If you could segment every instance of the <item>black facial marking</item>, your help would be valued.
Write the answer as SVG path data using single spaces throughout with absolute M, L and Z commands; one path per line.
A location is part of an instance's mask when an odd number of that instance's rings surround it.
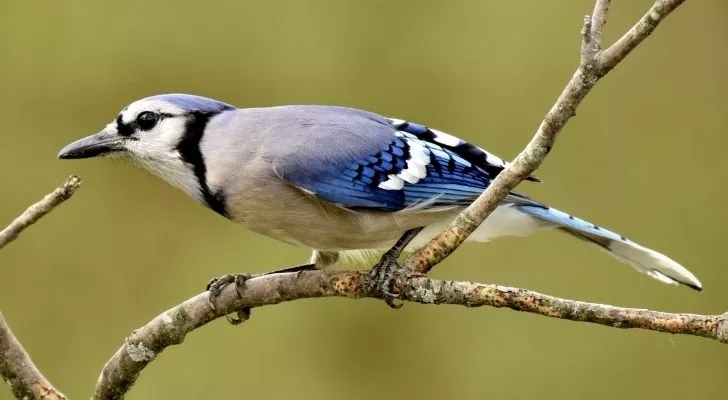
M 173 114 L 161 112 L 146 111 L 139 113 L 135 119 L 131 122 L 125 123 L 122 118 L 123 113 L 127 110 L 125 109 L 116 117 L 116 127 L 119 135 L 125 137 L 131 137 L 136 131 L 148 131 L 152 129 L 162 120 L 166 118 L 171 118 L 181 116 Z
M 134 130 L 132 126 L 124 123 L 121 115 L 120 113 L 116 120 L 116 124 L 117 132 L 120 136 L 127 137 L 131 136 L 134 132 Z
M 200 143 L 206 126 L 209 121 L 216 113 L 195 112 L 190 115 L 186 125 L 185 133 L 176 148 L 185 162 L 191 165 L 199 184 L 204 203 L 215 212 L 225 217 L 229 217 L 226 209 L 225 196 L 222 191 L 211 192 L 206 180 L 206 167 L 205 162 L 200 150 Z

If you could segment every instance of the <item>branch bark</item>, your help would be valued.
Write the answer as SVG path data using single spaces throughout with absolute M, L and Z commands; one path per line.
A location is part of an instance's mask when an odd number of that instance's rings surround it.
M 1 312 L 0 315 L 0 373 L 13 394 L 18 399 L 64 400 L 68 398 L 58 391 L 42 374 L 33 363 L 28 354 L 12 332 L 6 322 Z
M 598 81 L 612 69 L 653 32 L 656 27 L 685 0 L 657 0 L 653 5 L 640 19 L 638 23 L 606 50 L 601 51 L 601 35 L 605 22 L 610 0 L 597 0 L 592 15 L 585 16 L 582 32 L 581 60 L 579 66 L 553 106 L 546 115 L 532 139 L 526 147 L 514 160 L 469 207 L 459 214 L 449 227 L 432 240 L 424 247 L 406 259 L 404 265 L 413 270 L 425 273 L 442 261 L 464 242 L 470 234 L 478 228 L 508 194 L 514 188 L 537 169 L 551 150 L 559 133 L 565 125 L 575 114 L 577 107 Z
M 188 333 L 226 314 L 249 308 L 265 306 L 305 298 L 328 297 L 367 298 L 384 298 L 379 294 L 367 290 L 368 271 L 341 271 L 319 270 L 296 273 L 283 273 L 260 276 L 246 281 L 240 297 L 234 285 L 227 285 L 216 300 L 214 310 L 210 306 L 208 292 L 204 292 L 166 311 L 132 333 L 106 364 L 100 376 L 92 399 L 122 399 L 145 367 L 169 346 L 181 344 Z M 592 323 L 619 328 L 637 328 L 669 333 L 701 336 L 728 344 L 728 313 L 719 315 L 678 314 L 582 302 L 555 297 L 528 290 L 497 285 L 457 281 L 437 280 L 413 273 L 399 275 L 395 283 L 403 300 L 425 304 L 450 304 L 471 307 L 489 306 L 527 312 L 555 318 Z
M 9 328 L 1 312 L 0 315 L 0 375 L 7 384 L 17 399 L 65 400 L 67 398 L 51 384 L 34 365 L 28 354 Z M 54 209 L 59 205 L 70 198 L 81 185 L 81 179 L 73 174 L 67 179 L 65 183 L 47 195 L 40 201 L 28 207 L 25 211 L 0 233 L 0 249 L 20 235 L 24 230 Z
M 4 229 L 0 233 L 0 249 L 17 238 L 23 231 L 62 203 L 70 198 L 80 186 L 82 181 L 78 176 L 72 175 L 59 187 L 38 202 L 30 206 Z

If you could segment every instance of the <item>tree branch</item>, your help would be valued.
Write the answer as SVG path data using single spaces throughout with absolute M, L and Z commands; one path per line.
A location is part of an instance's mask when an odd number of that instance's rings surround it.
M 65 400 L 67 398 L 49 382 L 34 365 L 28 354 L 9 328 L 1 312 L 0 315 L 0 375 L 7 384 L 17 399 Z M 81 185 L 81 179 L 73 174 L 67 179 L 65 183 L 47 195 L 40 201 L 32 205 L 9 225 L 0 232 L 0 249 L 19 236 L 22 231 L 50 212 L 64 201 L 69 199 Z
M 59 392 L 42 374 L 35 366 L 28 354 L 12 332 L 6 322 L 1 312 L 0 315 L 0 374 L 5 382 L 9 387 L 14 396 L 18 399 L 66 400 L 66 396 Z
M 610 0 L 597 0 L 592 16 L 585 16 L 582 31 L 581 62 L 577 69 L 555 103 L 546 115 L 532 139 L 526 147 L 505 170 L 498 175 L 478 199 L 456 217 L 449 227 L 432 240 L 424 247 L 406 259 L 404 265 L 418 272 L 427 272 L 443 260 L 465 241 L 468 237 L 518 184 L 536 170 L 551 150 L 559 133 L 567 122 L 575 115 L 575 110 L 597 82 L 629 54 L 640 43 L 649 36 L 664 19 L 685 0 L 657 0 L 637 24 L 606 50 L 600 51 L 601 32 L 606 22 L 606 16 Z
M 239 297 L 234 285 L 225 286 L 217 299 L 214 311 L 210 306 L 208 292 L 204 292 L 166 311 L 132 333 L 106 364 L 100 376 L 92 399 L 122 399 L 144 368 L 169 346 L 182 343 L 187 334 L 219 317 L 238 310 L 275 304 L 305 298 L 328 297 L 366 298 L 382 298 L 380 294 L 367 290 L 367 271 L 341 271 L 319 270 L 296 273 L 283 273 L 259 276 L 246 281 Z M 457 281 L 436 280 L 417 274 L 402 274 L 395 282 L 403 300 L 426 304 L 451 304 L 472 307 L 489 306 L 527 312 L 555 318 L 594 323 L 617 328 L 637 328 L 669 333 L 700 336 L 728 343 L 728 314 L 716 315 L 677 314 L 589 303 L 558 298 L 533 291 L 497 285 Z
M 603 76 L 612 69 L 620 62 L 656 29 L 659 24 L 673 11 L 686 0 L 659 0 L 654 3 L 652 7 L 648 10 L 634 26 L 611 46 L 598 55 L 598 64 L 601 69 L 600 74 Z
M 0 249 L 17 238 L 19 234 L 62 203 L 70 198 L 80 186 L 82 182 L 78 176 L 72 175 L 59 187 L 44 197 L 43 199 L 27 208 L 24 212 L 0 232 Z
M 611 0 L 597 0 L 591 17 L 591 26 L 589 32 L 589 40 L 584 41 L 592 43 L 596 46 L 592 49 L 594 56 L 601 50 L 601 35 L 604 27 L 607 21 L 607 15 Z

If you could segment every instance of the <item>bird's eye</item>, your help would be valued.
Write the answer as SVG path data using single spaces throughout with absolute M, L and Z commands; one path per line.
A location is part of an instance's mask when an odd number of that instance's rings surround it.
M 139 114 L 136 119 L 136 123 L 140 129 L 144 131 L 148 131 L 152 129 L 157 123 L 159 119 L 159 115 L 153 112 L 146 111 Z

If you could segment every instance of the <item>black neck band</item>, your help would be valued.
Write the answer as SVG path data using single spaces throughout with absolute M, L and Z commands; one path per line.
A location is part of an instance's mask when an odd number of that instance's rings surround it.
M 187 122 L 185 132 L 177 147 L 182 159 L 193 167 L 193 171 L 198 181 L 202 197 L 205 204 L 214 211 L 225 217 L 229 217 L 227 212 L 224 193 L 220 190 L 213 193 L 210 189 L 207 182 L 205 161 L 200 150 L 200 144 L 206 127 L 210 119 L 218 113 L 193 112 L 190 116 Z

